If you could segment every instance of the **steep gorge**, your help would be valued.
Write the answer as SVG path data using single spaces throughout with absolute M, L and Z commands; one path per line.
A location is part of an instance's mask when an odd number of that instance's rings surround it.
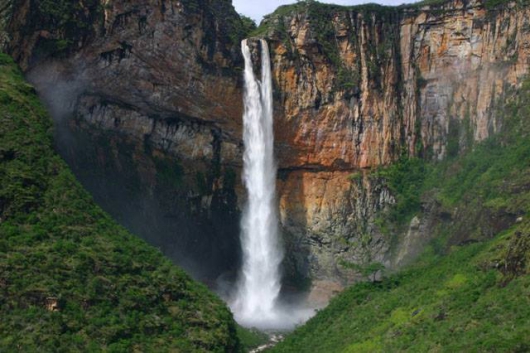
M 429 230 L 444 219 L 435 205 L 425 203 L 426 216 L 417 218 L 398 236 L 386 236 L 378 221 L 379 214 L 397 201 L 383 179 L 372 171 L 397 161 L 402 154 L 436 160 L 455 155 L 502 129 L 503 122 L 495 111 L 496 103 L 506 98 L 527 74 L 530 38 L 529 7 L 515 2 L 487 9 L 484 2 L 455 0 L 433 5 L 415 5 L 391 8 L 370 5 L 350 8 L 306 2 L 278 9 L 263 22 L 257 32 L 271 43 L 275 94 L 276 153 L 279 160 L 278 184 L 282 227 L 287 249 L 286 272 L 291 277 L 309 278 L 335 289 L 360 277 L 358 273 L 341 265 L 342 261 L 362 263 L 366 255 L 392 269 L 406 263 L 428 240 Z M 18 0 L 7 28 L 7 49 L 17 59 L 59 122 L 67 123 L 76 138 L 59 137 L 63 154 L 98 200 L 114 216 L 189 269 L 197 269 L 200 263 L 205 271 L 196 275 L 209 279 L 237 268 L 239 208 L 244 197 L 240 179 L 242 152 L 241 135 L 242 91 L 239 41 L 245 34 L 230 1 L 107 1 L 80 13 L 92 21 L 81 38 L 65 38 L 69 32 L 56 27 L 57 22 L 35 23 L 35 3 Z M 46 52 L 47 44 L 52 40 L 54 53 Z

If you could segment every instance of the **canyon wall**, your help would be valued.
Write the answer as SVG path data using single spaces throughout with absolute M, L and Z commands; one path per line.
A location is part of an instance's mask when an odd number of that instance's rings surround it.
M 426 217 L 417 219 L 400 235 L 385 233 L 378 224 L 378 216 L 396 201 L 382 179 L 371 172 L 405 155 L 438 160 L 463 152 L 502 128 L 502 121 L 496 118 L 495 103 L 505 98 L 527 73 L 530 41 L 529 8 L 512 2 L 488 9 L 482 1 L 453 1 L 431 6 L 414 5 L 392 8 L 369 5 L 351 8 L 305 2 L 281 8 L 265 19 L 255 35 L 267 38 L 271 46 L 274 73 L 276 149 L 279 165 L 279 199 L 287 256 L 285 267 L 287 276 L 334 282 L 340 286 L 361 276 L 344 263 L 380 262 L 392 269 L 404 264 L 424 245 L 437 218 L 435 207 Z M 244 199 L 240 178 L 242 152 L 241 133 L 242 97 L 240 41 L 246 32 L 230 1 L 101 1 L 96 7 L 86 6 L 72 17 L 88 19 L 90 24 L 72 38 L 54 22 L 35 21 L 35 5 L 28 0 L 18 2 L 7 28 L 7 47 L 24 69 L 60 123 L 69 127 L 59 130 L 60 149 L 101 204 L 130 228 L 150 240 L 179 262 L 189 253 L 195 264 L 213 263 L 206 279 L 236 269 L 239 208 Z
M 243 23 L 229 1 L 61 1 L 57 2 L 20 0 L 13 5 L 14 13 L 7 27 L 8 39 L 7 49 L 19 63 L 51 111 L 56 121 L 58 148 L 78 177 L 105 209 L 135 233 L 139 234 L 198 277 L 208 281 L 239 266 L 239 210 L 236 193 L 242 160 L 241 124 L 242 106 L 242 85 L 240 75 L 243 62 L 239 52 Z
M 434 226 L 443 223 L 433 204 L 424 204 L 424 219 L 415 218 L 409 227 L 389 236 L 377 226 L 379 213 L 395 201 L 382 179 L 374 178 L 374 170 L 398 160 L 402 154 L 438 160 L 461 153 L 501 129 L 503 122 L 495 115 L 495 104 L 512 93 L 528 71 L 530 48 L 530 9 L 511 3 L 489 9 L 480 1 L 449 1 L 442 4 L 430 6 L 414 5 L 394 9 L 370 5 L 349 8 L 308 2 L 280 8 L 262 23 L 261 30 L 273 46 L 277 99 L 277 139 L 282 185 L 280 192 L 283 222 L 294 248 L 301 248 L 304 259 L 295 261 L 299 272 L 307 271 L 315 279 L 327 280 L 333 278 L 348 282 L 359 275 L 340 263 L 381 262 L 391 269 L 406 263 L 426 244 Z

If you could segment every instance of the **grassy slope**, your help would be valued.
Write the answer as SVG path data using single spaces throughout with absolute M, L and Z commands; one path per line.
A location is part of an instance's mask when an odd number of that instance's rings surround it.
M 431 253 L 424 256 L 416 266 L 379 284 L 366 283 L 354 286 L 338 297 L 324 310 L 273 350 L 275 352 L 391 352 L 416 351 L 477 352 L 512 351 L 526 352 L 530 347 L 530 275 L 519 276 L 504 286 L 503 275 L 493 267 L 495 259 L 501 263 L 505 254 L 505 244 L 512 235 L 511 231 L 491 242 L 453 249 L 451 254 L 445 257 L 437 257 Z M 530 231 L 527 224 L 526 231 Z
M 408 160 L 376 173 L 378 177 L 384 177 L 397 195 L 398 202 L 395 209 L 387 215 L 387 222 L 396 226 L 407 221 L 420 210 L 420 199 L 426 195 L 433 198 L 451 215 L 454 209 L 464 218 L 459 221 L 454 219 L 454 226 L 440 227 L 432 245 L 415 265 L 400 274 L 390 276 L 381 283 L 356 285 L 334 299 L 329 306 L 275 348 L 273 352 L 395 352 L 403 351 L 488 352 L 528 352 L 530 348 L 530 107 L 530 84 L 526 83 L 497 113 L 503 115 L 504 132 L 476 146 L 473 151 L 438 164 L 427 164 L 417 159 Z M 477 214 L 496 218 L 507 215 L 523 218 L 489 240 L 484 240 L 488 231 Z M 474 222 L 465 238 L 480 242 L 465 246 L 449 245 L 461 243 L 462 234 L 455 239 L 455 233 L 463 228 L 458 223 Z
M 239 343 L 231 314 L 221 301 L 174 266 L 157 251 L 119 226 L 95 204 L 52 148 L 51 121 L 36 97 L 34 90 L 23 81 L 22 75 L 7 56 L 0 54 L 0 324 L 0 352 L 25 351 L 57 352 L 96 351 L 124 352 L 136 350 L 148 352 L 183 351 L 236 351 Z M 45 303 L 50 296 L 58 298 L 60 310 L 53 312 L 46 310 Z

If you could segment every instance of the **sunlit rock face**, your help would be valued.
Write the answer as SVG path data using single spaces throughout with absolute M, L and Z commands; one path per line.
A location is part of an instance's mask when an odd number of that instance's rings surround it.
M 287 167 L 323 167 L 337 169 L 368 168 L 392 162 L 404 148 L 417 153 L 421 140 L 424 153 L 441 160 L 446 154 L 448 128 L 451 120 L 463 121 L 468 118 L 473 139 L 482 140 L 499 129 L 502 123 L 496 120 L 492 110 L 496 101 L 528 71 L 530 29 L 527 18 L 530 10 L 509 5 L 494 11 L 486 11 L 480 1 L 452 1 L 440 6 L 411 9 L 340 10 L 331 8 L 320 20 L 301 10 L 292 15 L 269 17 L 266 21 L 273 23 L 268 33 L 274 43 L 274 74 L 278 87 L 278 117 L 282 125 L 277 128 L 280 150 L 288 149 L 289 153 L 283 153 L 282 163 Z M 336 43 L 322 43 L 322 36 L 314 22 L 328 20 Z
M 323 21 L 302 6 L 296 12 L 268 17 L 270 28 L 264 35 L 271 47 L 274 93 L 275 152 L 279 163 L 278 186 L 281 224 L 287 250 L 284 268 L 288 279 L 299 276 L 345 284 L 358 279 L 358 274 L 340 264 L 346 262 L 378 261 L 393 269 L 417 254 L 436 218 L 435 212 L 425 219 L 419 219 L 398 238 L 382 234 L 376 215 L 396 201 L 379 179 L 368 176 L 370 170 L 393 162 L 404 152 L 435 160 L 464 151 L 503 127 L 495 112 L 496 102 L 509 96 L 528 70 L 530 47 L 530 9 L 512 3 L 487 11 L 481 1 L 449 1 L 439 6 L 352 9 L 323 8 Z M 160 208 L 144 207 L 145 212 L 135 213 L 134 221 L 151 220 L 156 233 L 156 244 L 162 248 L 192 249 L 195 241 L 202 244 L 199 251 L 205 259 L 216 255 L 220 259 L 210 277 L 237 268 L 237 259 L 239 210 L 245 196 L 240 181 L 242 154 L 242 56 L 228 19 L 238 18 L 229 1 L 108 1 L 102 13 L 85 12 L 92 24 L 84 37 L 77 39 L 75 50 L 59 55 L 55 60 L 45 60 L 38 41 L 58 35 L 51 29 L 44 31 L 31 22 L 31 1 L 21 1 L 11 24 L 11 50 L 54 111 L 70 113 L 73 128 L 110 143 L 91 154 L 94 168 L 105 164 L 116 180 L 129 175 L 140 187 L 143 200 L 150 200 Z M 129 218 L 128 196 L 127 191 L 119 194 L 126 201 L 109 206 L 118 217 Z M 72 149 L 71 163 L 75 163 L 82 147 Z M 180 174 L 165 164 L 177 161 Z M 179 174 L 181 183 L 165 185 Z M 182 247 L 175 239 L 185 238 Z M 129 164 L 118 158 L 124 154 Z M 324 23 L 326 31 L 317 30 Z
M 530 50 L 530 9 L 512 4 L 488 11 L 481 1 L 448 1 L 444 5 L 397 9 L 379 8 L 350 10 L 336 7 L 316 12 L 302 6 L 292 14 L 273 15 L 265 20 L 269 27 L 267 33 L 273 49 L 273 74 L 277 88 L 276 135 L 280 169 L 280 187 L 282 220 L 293 255 L 289 266 L 320 280 L 332 278 L 342 283 L 354 280 L 357 274 L 341 265 L 341 260 L 360 263 L 367 256 L 392 268 L 410 261 L 428 239 L 429 227 L 437 223 L 429 216 L 413 229 L 421 229 L 423 238 L 400 235 L 400 240 L 393 243 L 375 224 L 378 213 L 395 201 L 377 178 L 365 178 L 362 172 L 393 163 L 403 152 L 438 160 L 469 149 L 473 141 L 480 141 L 501 129 L 503 124 L 495 114 L 495 104 L 509 96 L 527 73 Z M 347 177 L 356 174 L 352 181 Z

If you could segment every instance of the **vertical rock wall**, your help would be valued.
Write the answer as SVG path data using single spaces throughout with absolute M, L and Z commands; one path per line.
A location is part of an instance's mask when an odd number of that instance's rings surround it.
M 450 1 L 436 6 L 389 8 L 369 5 L 351 8 L 311 3 L 285 7 L 267 18 L 262 26 L 274 49 L 274 72 L 277 88 L 277 122 L 278 152 L 282 174 L 281 206 L 288 241 L 293 249 L 302 248 L 293 258 L 298 271 L 317 279 L 348 282 L 355 278 L 355 272 L 342 265 L 343 261 L 361 263 L 366 256 L 393 269 L 418 252 L 418 248 L 427 242 L 416 235 L 414 242 L 395 242 L 395 237 L 385 237 L 374 223 L 378 213 L 393 203 L 393 198 L 380 179 L 366 177 L 369 171 L 397 160 L 402 153 L 437 160 L 463 152 L 502 128 L 502 122 L 495 115 L 495 104 L 506 97 L 528 72 L 530 36 L 529 9 L 513 3 L 487 10 L 481 1 Z M 429 235 L 427 224 L 435 224 L 430 218 L 413 229 L 422 228 L 423 239 Z

